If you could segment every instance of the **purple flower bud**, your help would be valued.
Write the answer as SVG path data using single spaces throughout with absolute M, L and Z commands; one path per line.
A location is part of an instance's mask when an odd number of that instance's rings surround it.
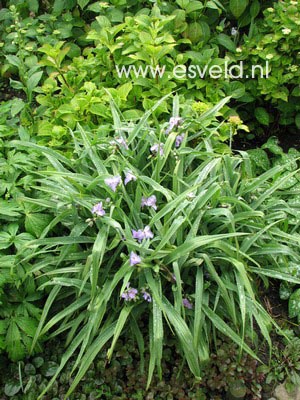
M 191 303 L 187 298 L 183 298 L 182 302 L 184 307 L 186 307 L 188 309 L 193 309 L 193 305 Z
M 95 205 L 94 206 L 92 209 L 92 213 L 97 215 L 100 216 L 104 216 L 105 214 L 105 212 L 102 206 L 102 202 L 100 202 Z
M 148 198 L 147 198 L 143 196 L 141 202 L 141 207 L 147 206 L 151 207 L 155 210 L 157 210 L 156 202 L 157 200 L 155 195 L 153 195 Z
M 163 145 L 163 143 L 158 143 L 160 144 L 155 144 L 152 146 L 151 146 L 150 150 L 153 154 L 157 155 L 159 151 L 160 156 L 163 156 L 164 152 Z
M 108 178 L 104 180 L 105 184 L 107 185 L 115 192 L 118 185 L 121 184 L 122 180 L 121 181 L 121 176 L 117 175 L 118 176 L 113 176 L 112 178 Z
M 142 292 L 141 290 L 144 300 L 148 302 L 151 302 L 152 300 L 151 296 L 146 290 L 142 289 Z
M 130 171 L 129 171 L 125 173 L 125 178 L 124 183 L 126 186 L 128 182 L 129 183 L 131 181 L 136 181 L 137 179 L 135 175 Z
M 138 292 L 138 290 L 134 288 L 130 287 L 130 282 L 128 282 L 126 286 L 127 289 L 121 294 L 121 298 L 122 298 L 126 301 L 128 301 L 135 300 L 137 296 Z
M 184 134 L 180 134 L 179 136 L 178 134 L 175 140 L 175 146 L 176 148 L 180 147 L 181 144 L 184 138 Z
M 130 256 L 130 266 L 133 266 L 142 262 L 141 257 L 137 254 L 135 252 L 131 251 Z

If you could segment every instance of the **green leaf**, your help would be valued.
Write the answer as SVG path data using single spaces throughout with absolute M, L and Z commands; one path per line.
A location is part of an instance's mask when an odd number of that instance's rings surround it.
M 12 243 L 11 239 L 11 235 L 6 232 L 0 232 L 0 249 L 5 249 L 11 246 Z
M 260 4 L 259 0 L 254 0 L 251 5 L 250 10 L 250 14 L 253 19 L 256 18 L 260 11 Z
M 22 68 L 22 63 L 19 57 L 18 57 L 14 55 L 7 55 L 5 56 L 7 60 L 9 63 L 10 64 L 17 67 L 18 69 Z
M 283 281 L 282 283 L 281 281 L 279 292 L 280 299 L 284 300 L 288 300 L 291 295 L 293 291 L 292 286 L 287 282 Z
M 37 13 L 39 9 L 39 1 L 37 0 L 27 0 L 28 6 L 30 11 L 34 13 Z
M 51 222 L 52 218 L 49 214 L 37 213 L 27 213 L 25 219 L 25 227 L 27 232 L 37 237 L 39 237 L 43 231 L 48 225 Z
M 25 105 L 25 103 L 22 99 L 18 99 L 14 98 L 12 102 L 11 113 L 12 117 L 14 117 L 20 112 L 24 109 Z
M 117 89 L 118 93 L 119 96 L 121 100 L 126 101 L 129 93 L 132 89 L 132 87 L 133 87 L 131 82 L 129 82 L 122 85 Z
M 290 318 L 294 318 L 297 317 L 299 321 L 300 317 L 300 289 L 296 289 L 291 295 L 289 299 L 288 309 L 289 311 L 289 316 Z
M 9 325 L 6 336 L 7 351 L 9 355 L 9 356 L 13 361 L 17 361 L 22 359 L 24 357 L 25 353 L 24 347 L 21 342 L 21 335 L 17 325 L 13 320 Z
M 254 358 L 258 359 L 257 355 L 252 351 L 250 347 L 243 342 L 242 338 L 241 338 L 230 328 L 228 324 L 221 319 L 218 315 L 207 306 L 203 303 L 203 310 L 204 312 L 208 317 L 211 321 L 214 326 L 222 333 L 227 336 L 231 339 L 236 343 L 250 355 Z
M 6 383 L 4 388 L 4 392 L 6 396 L 11 397 L 15 396 L 21 389 L 21 385 L 19 380 L 10 380 L 10 381 Z
M 246 9 L 248 4 L 248 0 L 230 0 L 229 5 L 230 10 L 234 17 L 237 19 L 243 14 Z
M 235 52 L 236 50 L 236 46 L 229 36 L 225 34 L 221 33 L 216 37 L 217 43 L 224 47 L 228 50 L 232 52 Z
M 32 92 L 34 89 L 38 84 L 41 79 L 42 75 L 43 75 L 43 71 L 39 71 L 33 74 L 32 74 L 28 80 L 26 85 L 29 92 Z
M 163 299 L 164 311 L 168 319 L 173 326 L 179 339 L 183 349 L 187 362 L 192 373 L 198 378 L 200 377 L 200 369 L 198 357 L 194 347 L 192 334 L 183 318 L 180 315 L 165 297 Z
M 165 260 L 166 264 L 168 264 L 175 261 L 179 258 L 187 255 L 194 250 L 202 247 L 208 244 L 231 237 L 246 235 L 243 233 L 227 233 L 229 234 L 209 235 L 204 235 L 199 237 L 195 237 L 187 241 L 169 253 Z
M 84 9 L 89 2 L 89 0 L 77 0 L 77 2 L 81 9 Z
M 194 0 L 195 1 L 189 1 L 187 6 L 185 10 L 187 14 L 191 13 L 195 11 L 203 9 L 203 5 L 202 2 Z
M 262 124 L 268 126 L 270 122 L 270 117 L 268 113 L 265 108 L 261 107 L 259 107 L 255 109 L 254 114 L 257 120 Z
M 55 362 L 51 361 L 47 361 L 49 362 L 44 363 L 41 368 L 41 373 L 46 377 L 53 377 L 56 373 L 58 369 L 59 365 Z

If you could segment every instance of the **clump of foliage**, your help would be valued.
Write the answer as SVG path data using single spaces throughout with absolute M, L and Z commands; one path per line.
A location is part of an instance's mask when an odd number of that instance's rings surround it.
M 264 10 L 264 17 L 257 21 L 253 30 L 251 37 L 245 38 L 245 44 L 241 46 L 244 53 L 244 58 L 252 62 L 252 64 L 258 64 L 263 61 L 269 64 L 270 75 L 268 79 L 258 77 L 256 82 L 249 82 L 247 86 L 249 91 L 255 99 L 256 107 L 254 111 L 256 119 L 263 125 L 267 126 L 272 123 L 273 127 L 277 124 L 283 126 L 294 125 L 293 132 L 300 128 L 300 91 L 299 87 L 300 75 L 299 63 L 300 57 L 300 46 L 298 38 L 300 15 L 300 5 L 298 1 L 277 1 L 273 5 Z M 264 105 L 266 101 L 269 102 L 270 113 Z M 274 107 L 279 111 L 273 116 L 272 108 Z
M 51 216 L 43 211 L 43 207 L 32 204 L 24 204 L 19 198 L 27 195 L 34 199 L 36 193 L 33 187 L 36 183 L 36 176 L 34 172 L 30 173 L 38 165 L 43 165 L 42 161 L 37 155 L 20 148 L 11 142 L 13 138 L 22 138 L 27 140 L 28 136 L 24 128 L 18 125 L 19 121 L 15 114 L 15 104 L 12 100 L 0 105 L 0 173 L 1 177 L 0 186 L 0 222 L 1 226 L 0 239 L 1 274 L 0 281 L 0 350 L 8 353 L 11 359 L 16 361 L 23 358 L 29 353 L 36 330 L 40 319 L 43 294 L 37 291 L 35 276 L 28 271 L 30 267 L 26 262 L 22 264 L 16 254 L 26 243 L 38 237 L 51 220 Z M 25 251 L 24 256 L 29 253 Z
M 109 108 L 110 94 L 123 112 L 126 119 L 138 119 L 162 97 L 179 88 L 181 102 L 198 101 L 208 104 L 215 104 L 227 95 L 233 96 L 230 104 L 221 111 L 225 117 L 238 112 L 243 120 L 250 126 L 253 133 L 247 134 L 248 138 L 259 134 L 269 126 L 278 129 L 278 124 L 290 126 L 293 131 L 299 124 L 298 61 L 297 24 L 299 12 L 299 3 L 286 1 L 276 3 L 271 9 L 272 2 L 246 1 L 231 1 L 224 5 L 217 1 L 201 2 L 196 0 L 191 3 L 183 1 L 153 4 L 147 1 L 142 8 L 128 2 L 100 3 L 68 1 L 64 2 L 9 2 L 11 8 L 3 8 L 0 13 L 2 23 L 2 77 L 16 92 L 15 113 L 21 112 L 22 124 L 28 128 L 31 134 L 39 136 L 40 143 L 48 143 L 54 147 L 68 144 L 70 138 L 67 126 L 74 129 L 77 122 L 94 126 L 101 124 L 105 130 L 110 119 Z M 223 79 L 214 79 L 204 73 L 205 77 L 174 77 L 172 70 L 177 65 L 196 66 L 202 71 L 216 65 L 224 70 Z M 118 69 L 131 66 L 137 69 L 148 66 L 156 73 L 136 76 L 131 72 L 120 77 Z M 243 78 L 230 78 L 225 74 L 225 69 L 241 62 L 245 64 Z M 171 111 L 171 102 L 166 98 L 155 111 L 155 116 L 163 120 Z M 250 69 L 255 64 L 262 65 L 264 72 L 263 78 L 256 73 L 252 80 Z M 269 77 L 266 78 L 265 62 L 269 63 Z M 163 76 L 158 72 L 165 67 Z M 36 107 L 34 97 L 40 106 Z
M 149 326 L 149 347 L 150 353 L 147 384 L 149 388 L 155 367 L 160 377 L 164 338 L 174 334 L 183 357 L 194 375 L 200 379 L 204 363 L 210 358 L 210 338 L 217 330 L 227 335 L 255 359 L 255 353 L 244 341 L 255 339 L 254 320 L 271 348 L 269 332 L 273 321 L 257 300 L 254 280 L 268 285 L 268 277 L 300 284 L 299 279 L 290 275 L 287 266 L 290 261 L 299 261 L 298 236 L 293 230 L 296 222 L 283 219 L 282 214 L 293 209 L 285 201 L 284 183 L 286 179 L 283 166 L 276 166 L 257 177 L 253 174 L 250 160 L 246 153 L 232 155 L 229 148 L 218 151 L 217 140 L 208 122 L 223 105 L 224 101 L 195 121 L 183 121 L 179 116 L 178 100 L 175 96 L 173 115 L 165 125 L 153 127 L 147 123 L 150 111 L 136 125 L 125 123 L 113 104 L 114 130 L 109 136 L 105 131 L 88 132 L 79 125 L 72 133 L 75 143 L 73 161 L 58 152 L 24 141 L 16 143 L 46 156 L 52 167 L 40 174 L 40 192 L 46 194 L 45 200 L 23 198 L 23 202 L 44 205 L 55 218 L 50 226 L 60 232 L 59 237 L 46 228 L 41 237 L 25 246 L 30 252 L 25 261 L 31 265 L 40 289 L 50 290 L 34 340 L 63 333 L 68 347 L 53 381 L 74 354 L 79 351 L 73 370 L 78 371 L 67 395 L 73 391 L 102 347 L 110 341 L 107 357 L 111 358 L 119 337 L 130 328 L 140 351 L 140 358 L 144 358 L 145 340 L 140 328 L 140 322 Z M 280 205 L 280 213 L 273 209 Z M 206 133 L 200 128 L 203 122 Z
M 258 362 L 247 354 L 241 355 L 239 349 L 235 344 L 231 343 L 226 340 L 218 340 L 216 344 L 217 351 L 211 354 L 211 359 L 207 367 L 202 384 L 205 389 L 207 394 L 217 400 L 224 398 L 224 393 L 227 393 L 235 398 L 248 398 L 254 400 L 262 399 L 262 392 L 265 379 L 265 375 Z

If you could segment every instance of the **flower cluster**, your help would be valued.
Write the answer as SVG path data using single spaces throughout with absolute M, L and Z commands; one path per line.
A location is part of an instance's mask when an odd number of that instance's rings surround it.
M 155 155 L 160 154 L 160 156 L 163 156 L 164 154 L 164 147 L 163 149 L 164 144 L 162 143 L 157 143 L 159 144 L 155 144 L 151 146 L 150 151 Z
M 110 178 L 106 178 L 104 181 L 107 186 L 108 186 L 115 192 L 117 188 L 117 186 L 121 184 L 122 183 L 122 179 L 120 175 L 117 175 Z M 137 178 L 136 177 L 132 172 L 133 171 L 126 171 L 125 174 L 124 184 L 126 185 L 131 181 L 136 181 Z
M 154 235 L 151 230 L 149 226 L 148 225 L 143 229 L 136 230 L 138 231 L 132 229 L 132 235 L 133 239 L 135 239 L 139 241 L 137 242 L 142 242 L 143 239 L 151 239 L 155 236 Z
M 134 301 L 138 300 L 138 289 L 131 287 L 130 286 L 130 282 L 128 282 L 126 286 L 126 287 L 125 291 L 121 294 L 121 298 L 125 300 L 126 301 Z M 142 296 L 145 301 L 150 302 L 152 301 L 152 298 L 150 294 L 143 288 L 142 287 L 141 292 Z
M 185 308 L 189 309 L 193 309 L 193 305 L 192 304 L 187 298 L 183 298 L 182 303 Z
M 102 202 L 101 202 L 97 203 L 97 204 L 93 206 L 92 210 L 92 214 L 96 214 L 98 216 L 104 216 L 105 214 L 105 210 L 103 209 Z
M 179 134 L 181 135 L 177 135 L 175 141 L 175 146 L 176 148 L 180 147 L 181 144 L 183 140 L 185 135 L 183 134 Z
M 171 117 L 169 121 L 169 123 L 168 127 L 165 132 L 166 135 L 168 135 L 173 129 L 178 127 L 182 122 L 182 118 L 178 117 Z
M 136 300 L 137 298 L 138 292 L 139 291 L 135 288 L 130 287 L 130 282 L 128 282 L 126 286 L 126 290 L 121 294 L 121 298 L 122 298 L 126 301 Z

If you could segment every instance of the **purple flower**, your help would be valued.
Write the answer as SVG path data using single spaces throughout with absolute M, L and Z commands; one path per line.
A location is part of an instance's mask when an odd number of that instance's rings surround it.
M 169 134 L 172 130 L 180 125 L 182 121 L 182 118 L 178 117 L 171 117 L 169 121 L 169 125 L 165 132 L 165 134 Z
M 154 235 L 151 231 L 150 227 L 148 226 L 147 225 L 144 229 L 144 236 L 147 240 L 148 238 L 151 239 L 155 236 Z
M 141 202 L 141 207 L 147 206 L 151 207 L 155 210 L 157 210 L 156 201 L 157 200 L 155 195 L 152 195 L 148 198 L 147 198 L 143 196 Z
M 140 242 L 145 238 L 144 231 L 140 229 L 138 231 L 134 230 L 132 230 L 132 235 L 133 239 L 137 239 Z
M 193 305 L 191 303 L 187 298 L 183 298 L 182 302 L 184 307 L 186 307 L 188 309 L 193 309 Z
M 128 182 L 129 183 L 131 181 L 136 181 L 137 178 L 136 177 L 131 171 L 129 171 L 125 173 L 125 178 L 124 183 L 126 186 Z
M 121 176 L 117 175 L 118 176 L 113 176 L 112 178 L 108 178 L 104 180 L 105 184 L 107 185 L 115 192 L 118 185 L 121 184 L 122 180 L 121 181 Z
M 94 206 L 92 209 L 92 213 L 97 215 L 100 216 L 104 216 L 105 214 L 105 212 L 102 206 L 102 202 L 100 202 L 95 205 Z
M 151 231 L 150 227 L 148 226 L 146 226 L 143 230 L 141 229 L 137 230 L 139 231 L 133 230 L 132 231 L 132 235 L 133 239 L 137 239 L 140 242 L 142 242 L 143 239 L 151 239 L 155 236 L 154 235 Z
M 126 286 L 127 289 L 121 294 L 121 298 L 122 298 L 126 301 L 128 301 L 135 300 L 137 296 L 138 292 L 138 290 L 134 288 L 130 287 L 130 282 L 128 282 Z
M 185 135 L 183 134 L 179 134 L 181 135 L 177 135 L 175 141 L 175 146 L 176 148 L 180 147 L 181 144 L 183 140 Z
M 152 300 L 151 296 L 146 290 L 142 289 L 142 292 L 141 290 L 144 300 L 148 302 L 151 302 Z
M 130 256 L 130 266 L 133 266 L 142 262 L 141 257 L 137 254 L 135 252 L 131 251 Z
M 163 156 L 164 152 L 163 145 L 163 143 L 158 143 L 160 144 L 155 144 L 152 146 L 151 146 L 150 150 L 153 154 L 157 155 L 159 151 L 160 156 Z

